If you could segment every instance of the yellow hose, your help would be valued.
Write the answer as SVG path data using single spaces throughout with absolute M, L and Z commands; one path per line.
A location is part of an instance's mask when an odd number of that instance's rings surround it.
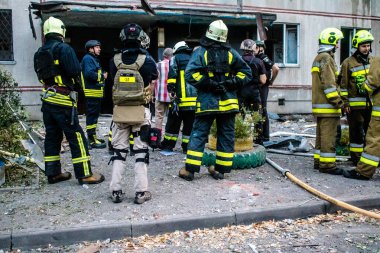
M 294 183 L 320 198 L 325 200 L 338 206 L 351 211 L 373 218 L 378 219 L 380 219 L 380 214 L 379 214 L 365 210 L 336 199 L 325 194 L 317 190 L 303 182 L 290 173 L 289 170 L 284 169 L 280 166 L 267 157 L 266 160 L 268 163 L 285 176 L 289 178 Z
M 379 214 L 362 209 L 331 197 L 321 192 L 306 184 L 297 178 L 289 172 L 284 173 L 290 180 L 306 190 L 322 199 L 323 199 L 336 205 L 348 210 L 361 214 L 371 217 L 371 218 L 380 219 L 380 214 Z

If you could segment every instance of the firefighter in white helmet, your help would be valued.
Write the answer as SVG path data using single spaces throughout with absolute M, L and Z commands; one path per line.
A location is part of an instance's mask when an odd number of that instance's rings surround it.
M 232 169 L 234 152 L 235 120 L 235 116 L 239 111 L 239 106 L 237 96 L 237 92 L 252 79 L 251 70 L 241 57 L 227 42 L 228 29 L 222 20 L 218 20 L 211 23 L 208 28 L 205 36 L 200 39 L 200 47 L 195 50 L 186 68 L 185 77 L 186 82 L 195 87 L 198 93 L 196 106 L 195 119 L 189 142 L 187 149 L 187 155 L 184 167 L 180 169 L 179 176 L 184 179 L 190 181 L 194 179 L 194 173 L 200 171 L 204 149 L 212 123 L 216 120 L 217 130 L 218 128 L 216 159 L 215 166 L 209 167 L 209 172 L 214 179 L 223 179 L 225 173 L 229 173 Z

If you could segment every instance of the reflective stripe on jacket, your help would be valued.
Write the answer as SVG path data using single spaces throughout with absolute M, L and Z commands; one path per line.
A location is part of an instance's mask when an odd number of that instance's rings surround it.
M 82 80 L 83 90 L 86 97 L 103 98 L 104 77 L 102 69 L 99 62 L 99 59 L 90 53 L 87 53 L 83 58 L 81 62 L 82 74 Z
M 196 108 L 197 91 L 194 86 L 190 85 L 185 79 L 185 70 L 191 56 L 191 50 L 187 49 L 177 51 L 170 61 L 170 65 L 168 77 L 168 90 L 174 90 L 177 96 L 180 100 L 179 106 L 180 110 L 195 110 Z
M 373 56 L 369 56 L 369 64 L 363 65 L 354 54 L 343 61 L 341 68 L 341 73 L 342 77 L 341 81 L 340 86 L 342 90 L 341 96 L 346 106 L 350 106 L 351 109 L 363 109 L 369 106 L 369 104 L 367 104 L 367 100 L 365 96 L 359 94 L 356 85 L 356 77 L 360 75 L 367 76 Z
M 341 109 L 343 106 L 343 102 L 338 92 L 336 83 L 337 73 L 337 68 L 335 62 L 333 58 L 329 53 L 325 52 L 318 54 L 314 60 L 311 71 L 312 73 L 312 111 L 315 116 L 326 117 L 339 117 L 341 114 Z
M 197 88 L 198 95 L 197 100 L 196 115 L 204 115 L 218 113 L 236 113 L 239 111 L 239 107 L 236 90 L 231 90 L 221 94 L 217 94 L 201 87 L 207 86 L 211 79 L 219 81 L 224 81 L 230 79 L 234 79 L 239 89 L 240 89 L 251 80 L 252 76 L 250 68 L 236 51 L 230 47 L 228 50 L 228 62 L 230 70 L 228 73 L 218 74 L 208 71 L 208 56 L 207 49 L 202 46 L 194 51 L 188 64 L 185 73 L 185 80 L 196 88 Z

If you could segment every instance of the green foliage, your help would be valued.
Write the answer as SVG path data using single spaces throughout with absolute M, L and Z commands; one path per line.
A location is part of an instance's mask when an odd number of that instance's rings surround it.
M 251 137 L 256 138 L 257 134 L 254 130 L 254 125 L 258 123 L 263 121 L 264 119 L 259 112 L 255 112 L 245 111 L 246 115 L 245 118 L 240 114 L 237 115 L 235 119 L 235 138 L 238 139 L 242 139 Z M 216 138 L 217 136 L 217 131 L 216 122 L 214 121 L 210 131 L 210 134 Z
M 0 149 L 21 154 L 25 154 L 25 152 L 21 145 L 20 140 L 25 138 L 26 134 L 19 124 L 16 115 L 11 111 L 10 107 L 19 114 L 19 118 L 23 120 L 25 119 L 25 115 L 20 111 L 22 111 L 21 100 L 19 96 L 19 92 L 17 90 L 17 84 L 9 71 L 0 68 L 0 103 L 2 106 L 2 110 L 0 110 Z

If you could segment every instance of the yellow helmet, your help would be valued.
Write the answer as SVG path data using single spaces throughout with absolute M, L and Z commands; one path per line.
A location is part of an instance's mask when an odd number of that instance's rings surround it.
M 372 43 L 374 40 L 374 38 L 372 34 L 366 30 L 359 30 L 354 36 L 352 42 L 352 47 L 354 48 L 358 48 L 359 45 L 365 43 Z
M 206 37 L 212 40 L 220 42 L 226 42 L 227 40 L 228 29 L 227 27 L 222 20 L 218 20 L 214 21 L 210 24 L 206 33 Z
M 44 23 L 43 28 L 43 32 L 45 36 L 50 33 L 56 33 L 62 35 L 64 38 L 65 36 L 66 29 L 63 22 L 59 19 L 53 17 L 49 17 Z
M 320 33 L 319 40 L 319 44 L 322 45 L 336 45 L 340 39 L 344 38 L 343 34 L 339 29 L 335 28 L 326 28 Z

